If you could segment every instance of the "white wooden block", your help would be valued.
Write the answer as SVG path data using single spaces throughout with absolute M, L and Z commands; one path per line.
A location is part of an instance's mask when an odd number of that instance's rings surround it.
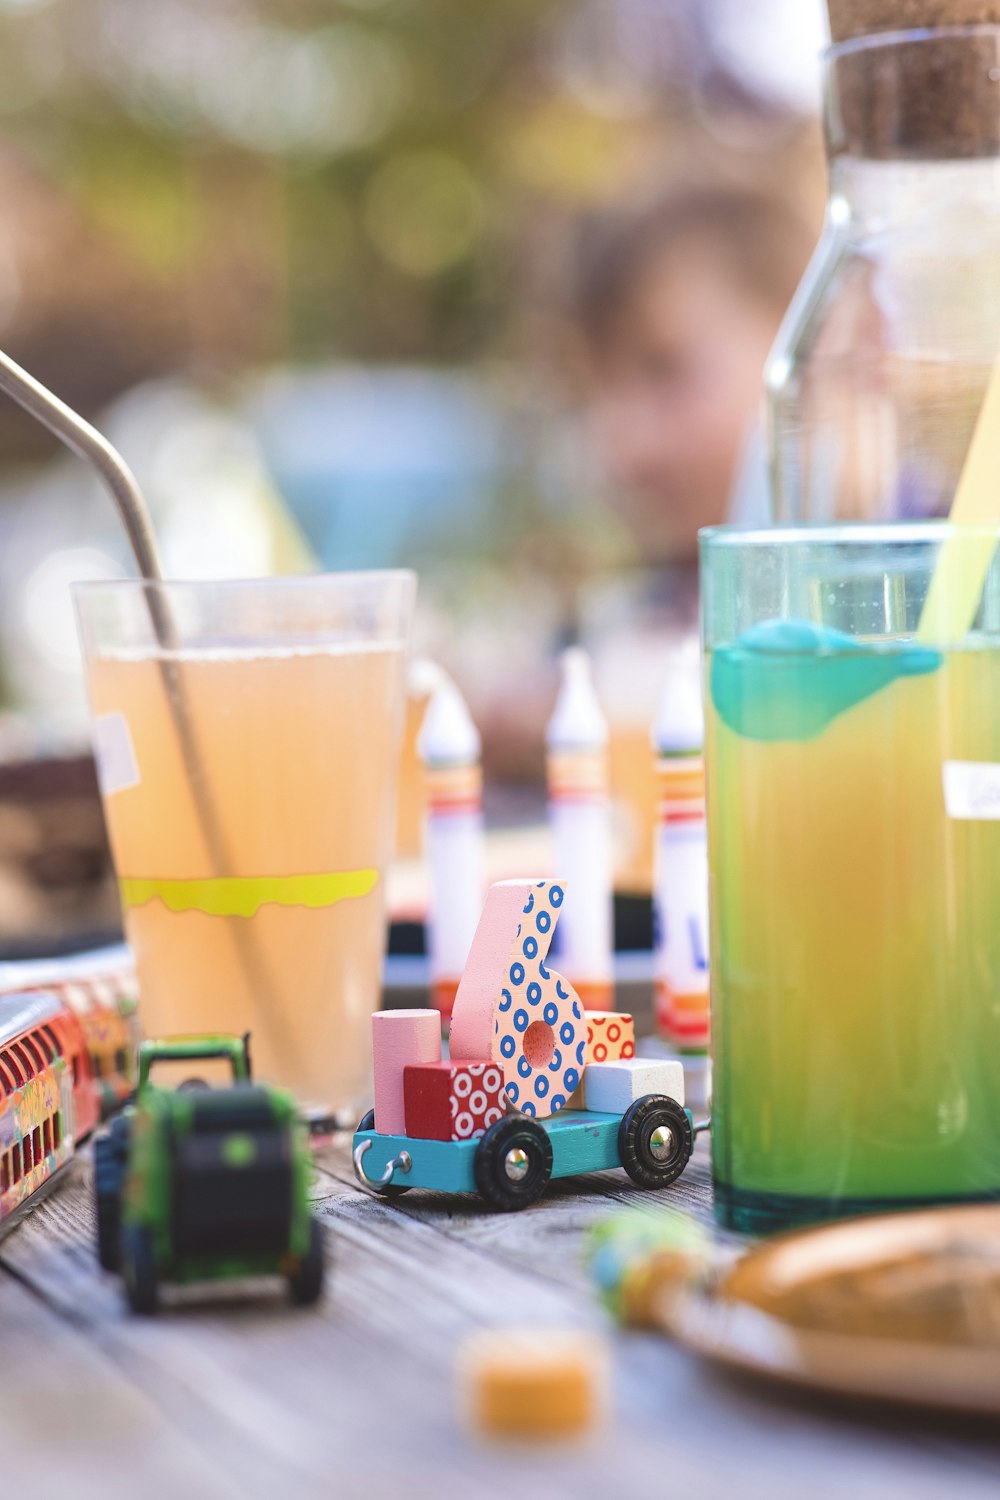
M 584 1073 L 583 1084 L 586 1110 L 598 1112 L 623 1114 L 635 1100 L 649 1094 L 665 1095 L 684 1105 L 684 1073 L 681 1061 L 650 1058 L 628 1058 L 608 1062 L 588 1064 Z

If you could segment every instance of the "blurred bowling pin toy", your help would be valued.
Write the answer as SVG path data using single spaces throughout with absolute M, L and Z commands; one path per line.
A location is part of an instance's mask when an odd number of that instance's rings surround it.
M 659 794 L 654 873 L 656 1011 L 659 1027 L 669 1044 L 684 1051 L 702 1052 L 709 1041 L 708 876 L 703 753 L 703 717 L 696 663 L 683 651 L 676 654 L 652 734 Z
M 569 881 L 555 949 L 560 965 L 588 1009 L 605 1010 L 613 1008 L 613 867 L 610 802 L 608 792 L 607 761 L 608 726 L 595 692 L 588 654 L 580 648 L 571 648 L 562 655 L 560 690 L 546 733 L 549 812 L 554 845 L 554 869 Z
M 449 1018 L 481 911 L 484 889 L 484 864 L 480 738 L 460 691 L 444 672 L 439 673 L 418 738 L 418 751 L 425 767 L 427 802 L 425 844 L 430 884 L 427 930 L 432 1001 L 445 1020 Z

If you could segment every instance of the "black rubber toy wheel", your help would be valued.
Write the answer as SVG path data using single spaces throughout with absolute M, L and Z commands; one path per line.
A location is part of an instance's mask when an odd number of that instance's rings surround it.
M 623 1115 L 618 1134 L 618 1148 L 622 1165 L 632 1180 L 644 1188 L 658 1188 L 668 1186 L 681 1175 L 693 1151 L 693 1135 L 690 1122 L 683 1108 L 673 1098 L 651 1094 L 636 1100 Z
M 145 1226 L 132 1225 L 123 1228 L 121 1239 L 122 1270 L 128 1303 L 134 1313 L 148 1315 L 155 1312 L 158 1304 L 159 1280 L 151 1232 Z
M 478 1144 L 473 1163 L 474 1180 L 479 1193 L 492 1208 L 502 1211 L 518 1210 L 536 1202 L 542 1195 L 551 1177 L 553 1156 L 550 1138 L 542 1126 L 524 1117 L 507 1117 L 495 1123 L 487 1130 Z
M 296 1268 L 288 1277 L 289 1294 L 293 1303 L 298 1306 L 312 1306 L 319 1300 L 323 1289 L 325 1270 L 324 1240 L 321 1225 L 314 1217 L 310 1222 L 309 1247 Z
M 374 1117 L 374 1109 L 369 1109 L 363 1117 L 356 1128 L 356 1132 L 369 1131 L 375 1130 Z
M 120 1219 L 121 1197 L 127 1163 L 129 1131 L 127 1119 L 119 1117 L 113 1121 L 109 1131 L 94 1140 L 94 1194 L 98 1260 L 103 1269 L 114 1272 L 120 1269 Z

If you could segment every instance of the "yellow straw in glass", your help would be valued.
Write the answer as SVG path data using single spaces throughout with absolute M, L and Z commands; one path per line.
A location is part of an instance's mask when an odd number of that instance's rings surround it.
M 944 542 L 930 584 L 917 631 L 917 638 L 929 644 L 947 644 L 963 639 L 973 624 L 996 547 L 996 529 L 1000 520 L 1000 362 L 998 358 L 989 380 L 948 518 L 956 529 Z M 963 527 L 978 528 L 963 536 Z M 979 527 L 991 527 L 989 533 L 982 532 Z

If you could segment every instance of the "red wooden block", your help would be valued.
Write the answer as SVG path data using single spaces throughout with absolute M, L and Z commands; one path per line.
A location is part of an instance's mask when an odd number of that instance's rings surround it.
M 590 1011 L 586 1017 L 588 1034 L 587 1043 L 586 1062 L 609 1062 L 634 1058 L 635 1048 L 634 1024 L 632 1015 L 627 1013 Z
M 480 1136 L 505 1113 L 504 1080 L 500 1064 L 479 1060 L 444 1060 L 439 1062 L 410 1064 L 405 1067 L 403 1080 L 405 1132 L 410 1137 L 451 1141 L 466 1140 Z

